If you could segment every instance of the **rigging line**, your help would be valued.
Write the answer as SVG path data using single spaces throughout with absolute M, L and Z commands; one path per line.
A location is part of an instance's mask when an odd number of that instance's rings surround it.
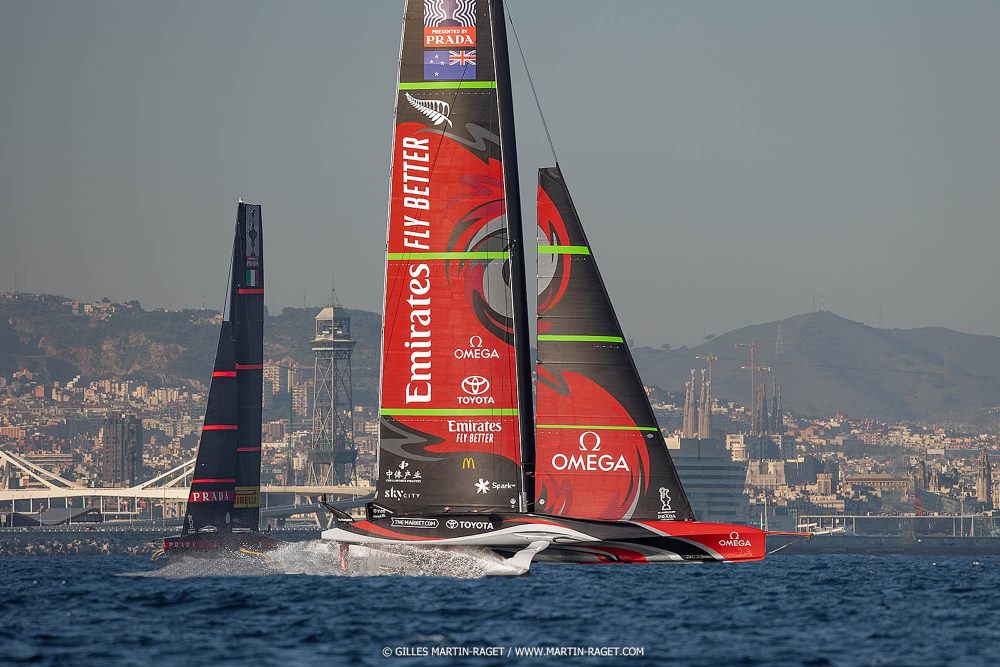
M 554 161 L 558 166 L 558 159 L 554 145 L 542 108 L 521 44 L 519 40 L 507 0 L 503 0 L 507 18 L 509 23 L 525 69 L 530 86 L 540 117 L 541 121 Z

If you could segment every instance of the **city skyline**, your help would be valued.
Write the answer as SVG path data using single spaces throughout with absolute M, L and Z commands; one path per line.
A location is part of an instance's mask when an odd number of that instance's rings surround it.
M 846 3 L 807 6 L 785 2 L 701 5 L 635 4 L 626 13 L 606 3 L 509 3 L 555 143 L 625 330 L 640 344 L 696 344 L 704 336 L 821 307 L 873 325 L 881 309 L 886 327 L 944 326 L 968 333 L 1000 333 L 1000 297 L 996 296 L 1000 162 L 1000 91 L 986 85 L 1000 50 L 991 35 L 1000 7 L 986 2 L 947 7 L 928 2 Z M 270 5 L 220 4 L 8 4 L 0 10 L 0 85 L 9 92 L 0 108 L 0 262 L 8 269 L 0 284 L 12 286 L 15 270 L 23 288 L 84 299 L 139 300 L 146 307 L 222 307 L 226 270 L 214 261 L 228 242 L 237 198 L 260 202 L 269 232 L 270 309 L 325 302 L 333 269 L 341 301 L 348 307 L 380 312 L 388 166 L 399 3 Z M 513 61 L 524 222 L 532 225 L 534 168 L 552 162 L 520 61 Z M 581 38 L 573 46 L 551 37 L 569 26 Z M 631 85 L 604 85 L 627 71 Z

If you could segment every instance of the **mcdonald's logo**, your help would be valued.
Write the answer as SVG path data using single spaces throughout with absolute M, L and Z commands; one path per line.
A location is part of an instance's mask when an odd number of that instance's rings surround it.
M 461 467 L 463 470 L 470 469 L 475 469 L 476 465 L 473 457 L 465 457 L 462 461 Z

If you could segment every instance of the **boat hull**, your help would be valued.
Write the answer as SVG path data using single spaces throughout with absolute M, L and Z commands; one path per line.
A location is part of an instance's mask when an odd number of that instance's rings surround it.
M 532 544 L 543 542 L 547 545 L 534 556 L 534 562 L 586 563 L 733 562 L 762 560 L 766 554 L 765 532 L 749 526 L 691 521 L 603 521 L 574 519 L 542 515 L 493 513 L 489 514 L 444 514 L 401 517 L 397 516 L 352 522 L 338 521 L 336 527 L 323 532 L 322 539 L 343 544 L 356 544 L 372 547 L 402 544 L 440 548 L 477 546 L 489 548 L 503 556 L 510 556 Z
M 162 547 L 164 556 L 188 556 L 212 558 L 229 554 L 247 553 L 258 554 L 276 549 L 286 543 L 259 532 L 248 533 L 202 533 L 186 535 L 176 535 L 164 538 Z

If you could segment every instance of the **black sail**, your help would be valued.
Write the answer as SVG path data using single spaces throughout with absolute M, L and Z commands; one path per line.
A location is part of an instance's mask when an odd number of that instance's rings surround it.
M 694 516 L 662 436 L 587 239 L 559 167 L 539 170 L 538 207 L 538 349 L 536 403 L 536 511 L 555 515 L 612 520 L 692 520 Z
M 235 346 L 238 440 L 235 452 L 236 468 L 232 526 L 234 530 L 259 530 L 259 523 L 263 373 L 263 341 L 264 285 L 261 206 L 239 202 L 233 255 L 230 302 L 230 315 Z
M 237 442 L 237 386 L 234 349 L 231 322 L 223 322 L 213 371 L 205 417 L 189 494 L 182 533 L 187 534 L 204 530 L 224 531 L 230 529 L 235 493 L 236 472 L 235 457 Z

